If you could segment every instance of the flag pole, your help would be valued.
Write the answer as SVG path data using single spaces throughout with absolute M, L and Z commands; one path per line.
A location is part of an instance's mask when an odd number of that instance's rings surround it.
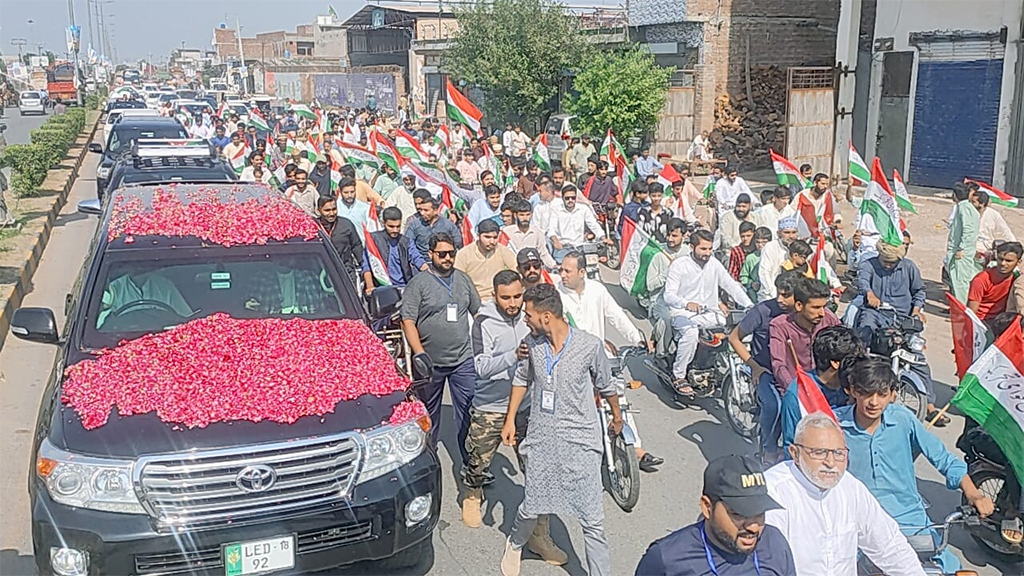
M 929 429 L 947 412 L 951 405 L 951 402 L 947 402 L 938 412 L 927 424 L 926 429 Z
M 795 364 L 795 368 L 799 369 L 800 367 L 799 361 L 793 344 L 791 339 L 787 339 L 787 344 L 790 350 Z

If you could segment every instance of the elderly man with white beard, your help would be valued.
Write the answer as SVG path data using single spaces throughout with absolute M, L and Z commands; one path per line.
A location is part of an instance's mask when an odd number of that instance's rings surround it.
M 890 576 L 925 576 L 917 555 L 901 532 L 897 523 L 884 510 L 865 485 L 851 475 L 846 474 L 848 451 L 843 433 L 831 415 L 817 412 L 803 417 L 797 425 L 794 442 L 788 447 L 793 460 L 781 463 L 765 472 L 769 495 L 784 508 L 766 512 L 766 523 L 779 529 L 791 545 L 798 576 L 857 576 L 858 548 L 883 572 Z

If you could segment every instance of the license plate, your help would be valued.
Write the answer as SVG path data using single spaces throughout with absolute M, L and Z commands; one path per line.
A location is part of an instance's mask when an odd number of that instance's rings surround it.
M 254 574 L 261 574 L 294 567 L 295 549 L 295 535 L 290 535 L 247 542 L 228 544 L 223 547 L 223 557 L 226 576 L 240 576 Z
M 587 254 L 586 257 L 586 261 L 588 265 L 595 265 L 599 263 L 599 255 L 595 254 Z

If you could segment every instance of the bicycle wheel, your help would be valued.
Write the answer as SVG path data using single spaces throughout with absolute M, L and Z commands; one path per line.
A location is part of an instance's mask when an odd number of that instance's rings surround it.
M 618 434 L 611 438 L 612 452 L 614 473 L 609 473 L 609 491 L 613 499 L 622 510 L 629 512 L 633 509 L 638 501 L 640 493 L 640 474 L 639 463 L 634 446 L 626 443 L 622 435 Z

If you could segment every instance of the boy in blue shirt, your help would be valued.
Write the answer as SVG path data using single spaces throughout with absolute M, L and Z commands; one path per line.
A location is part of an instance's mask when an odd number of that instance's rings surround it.
M 906 407 L 892 403 L 900 383 L 887 360 L 879 358 L 862 358 L 845 362 L 840 372 L 840 381 L 853 403 L 836 411 L 836 417 L 844 433 L 849 451 L 848 471 L 864 484 L 877 499 L 885 511 L 897 521 L 905 535 L 920 534 L 932 523 L 925 510 L 924 502 L 916 489 L 914 458 L 921 453 L 946 479 L 947 489 L 954 490 L 960 487 L 969 503 L 976 508 L 980 516 L 986 517 L 994 511 L 993 501 L 979 491 L 967 473 L 967 465 L 951 453 L 938 438 L 929 432 Z M 945 573 L 952 573 L 961 568 L 960 562 L 947 548 L 936 558 Z
M 844 326 L 832 326 L 819 332 L 811 345 L 816 369 L 807 373 L 817 385 L 833 410 L 846 405 L 848 401 L 847 394 L 840 385 L 839 371 L 842 360 L 847 357 L 864 355 L 865 350 L 862 342 L 853 330 Z M 788 447 L 793 441 L 797 424 L 803 416 L 798 399 L 798 387 L 795 378 L 787 389 L 781 400 L 781 409 L 783 454 L 789 455 Z

